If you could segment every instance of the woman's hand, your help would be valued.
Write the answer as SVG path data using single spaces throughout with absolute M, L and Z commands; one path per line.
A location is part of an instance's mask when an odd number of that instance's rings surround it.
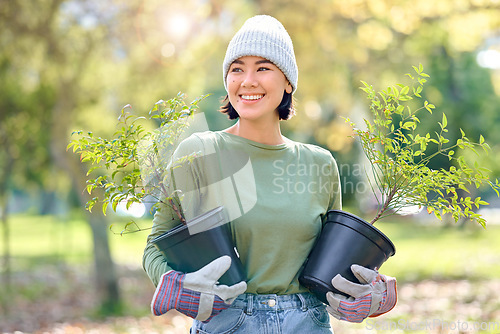
M 172 309 L 175 309 L 184 314 L 197 320 L 207 322 L 213 317 L 229 306 L 236 297 L 245 292 L 247 285 L 244 281 L 231 286 L 219 285 L 217 281 L 229 269 L 232 259 L 228 256 L 223 256 L 208 264 L 196 272 L 186 274 L 172 270 L 162 275 L 152 300 L 151 307 L 152 313 L 158 316 L 163 314 Z
M 331 315 L 340 320 L 359 323 L 368 317 L 376 317 L 389 311 L 395 306 L 397 299 L 396 279 L 392 277 L 381 275 L 376 271 L 357 265 L 352 265 L 351 269 L 355 276 L 362 284 L 357 284 L 349 281 L 340 275 L 336 275 L 332 280 L 332 284 L 336 289 L 349 295 L 349 297 L 331 292 L 328 292 L 326 296 L 329 304 L 326 309 Z

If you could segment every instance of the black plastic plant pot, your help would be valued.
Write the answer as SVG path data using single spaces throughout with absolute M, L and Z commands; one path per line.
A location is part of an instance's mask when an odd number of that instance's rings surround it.
M 246 281 L 246 277 L 244 269 L 237 252 L 233 244 L 229 224 L 226 223 L 191 235 L 187 225 L 179 225 L 152 240 L 152 242 L 155 246 L 162 254 L 168 260 L 169 266 L 175 270 L 187 273 L 197 271 L 212 261 L 224 255 L 230 256 L 232 261 L 230 267 L 219 280 L 219 284 L 232 285 L 242 281 Z M 206 224 L 207 219 L 213 219 L 213 210 L 207 213 L 201 223 Z
M 346 295 L 332 287 L 331 282 L 332 278 L 338 274 L 351 281 L 359 283 L 350 268 L 353 263 L 372 269 L 379 269 L 384 262 L 391 256 L 395 254 L 395 247 L 388 237 L 376 228 L 357 216 L 341 210 L 330 210 L 328 214 L 324 227 L 306 262 L 303 270 L 299 278 L 299 282 L 313 293 L 317 298 L 327 304 L 326 293 L 330 291 Z

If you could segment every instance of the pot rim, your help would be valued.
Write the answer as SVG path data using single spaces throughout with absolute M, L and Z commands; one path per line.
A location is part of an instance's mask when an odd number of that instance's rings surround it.
M 204 231 L 202 230 L 192 233 L 192 227 L 204 223 L 210 225 L 210 228 L 206 229 L 205 230 L 209 230 L 218 226 L 224 225 L 223 206 L 219 206 L 204 213 L 190 220 L 184 224 L 180 223 L 172 228 L 163 233 L 152 240 L 152 243 L 155 243 L 161 240 L 181 232 L 190 227 L 189 232 L 190 236 Z
M 373 241 L 370 236 L 376 235 L 382 239 L 386 243 L 379 243 L 375 242 L 387 255 L 387 257 L 393 256 L 396 252 L 395 246 L 392 242 L 384 233 L 374 226 L 358 216 L 349 212 L 341 210 L 329 210 L 327 214 L 327 219 L 326 223 L 335 223 L 340 224 L 355 230 L 363 235 Z M 329 221 L 330 214 L 345 217 L 350 219 L 347 221 Z

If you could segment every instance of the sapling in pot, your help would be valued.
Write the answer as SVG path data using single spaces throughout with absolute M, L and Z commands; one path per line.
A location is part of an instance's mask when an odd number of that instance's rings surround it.
M 86 203 L 86 209 L 90 211 L 100 202 L 104 215 L 110 206 L 115 212 L 120 204 L 124 202 L 127 209 L 135 203 L 145 203 L 153 200 L 152 210 L 171 210 L 180 224 L 152 241 L 162 254 L 167 257 L 172 268 L 185 272 L 195 271 L 222 255 L 229 255 L 232 259 L 232 266 L 220 279 L 221 283 L 232 284 L 245 280 L 241 263 L 233 245 L 223 206 L 214 208 L 195 217 L 186 217 L 186 207 L 190 204 L 183 201 L 186 191 L 195 192 L 199 189 L 186 189 L 185 184 L 195 184 L 186 180 L 176 180 L 174 175 L 183 174 L 177 171 L 191 168 L 192 164 L 203 157 L 197 152 L 179 156 L 175 153 L 179 143 L 192 129 L 199 103 L 205 95 L 186 105 L 184 95 L 180 93 L 175 97 L 166 101 L 161 100 L 157 102 L 145 117 L 132 114 L 129 104 L 123 108 L 118 119 L 116 132 L 109 138 L 96 137 L 92 132 L 77 131 L 72 134 L 79 137 L 71 141 L 68 147 L 80 155 L 82 163 L 90 162 L 86 191 L 90 194 L 98 194 Z M 124 234 L 144 230 L 133 221 L 128 223 L 120 234 Z M 158 125 L 151 130 L 151 126 L 148 122 Z M 98 172 L 98 177 L 89 177 Z
M 460 196 L 458 190 L 469 193 L 468 187 L 477 187 L 486 186 L 494 190 L 498 197 L 500 186 L 498 180 L 491 181 L 488 176 L 489 170 L 475 163 L 472 167 L 460 153 L 481 150 L 488 152 L 490 148 L 481 134 L 477 142 L 470 140 L 461 128 L 459 137 L 454 143 L 445 137 L 449 128 L 444 112 L 438 123 L 439 130 L 434 133 L 424 133 L 419 129 L 421 113 L 433 113 L 435 106 L 422 98 L 421 93 L 429 75 L 423 72 L 423 66 L 413 67 L 415 74 L 407 74 L 411 85 L 398 84 L 378 92 L 369 84 L 362 82 L 361 89 L 365 92 L 370 103 L 369 108 L 372 118 L 364 120 L 364 130 L 347 118 L 353 129 L 353 136 L 360 140 L 361 147 L 370 165 L 372 177 L 369 182 L 377 203 L 376 215 L 368 222 L 347 212 L 335 210 L 329 212 L 322 232 L 306 263 L 299 280 L 325 302 L 325 293 L 334 290 L 329 281 L 338 273 L 351 280 L 357 281 L 350 269 L 351 264 L 357 264 L 377 270 L 395 251 L 394 245 L 383 233 L 372 225 L 380 219 L 397 213 L 403 209 L 412 206 L 423 208 L 441 220 L 444 214 L 450 214 L 456 222 L 463 218 L 475 221 L 485 228 L 486 220 L 474 210 L 488 203 L 478 196 Z M 440 155 L 445 157 L 453 163 L 450 168 L 433 169 L 428 166 L 431 160 Z M 418 107 L 414 108 L 415 103 L 419 103 Z

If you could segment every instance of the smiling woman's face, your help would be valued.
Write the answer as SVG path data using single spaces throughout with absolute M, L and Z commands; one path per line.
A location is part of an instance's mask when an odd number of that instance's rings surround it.
M 279 118 L 276 110 L 282 100 L 285 91 L 291 93 L 292 87 L 280 69 L 270 61 L 262 57 L 250 56 L 244 56 L 234 61 L 230 66 L 226 80 L 227 80 L 228 95 L 230 103 L 238 113 L 241 119 L 255 120 L 264 116 L 268 117 L 271 115 Z

